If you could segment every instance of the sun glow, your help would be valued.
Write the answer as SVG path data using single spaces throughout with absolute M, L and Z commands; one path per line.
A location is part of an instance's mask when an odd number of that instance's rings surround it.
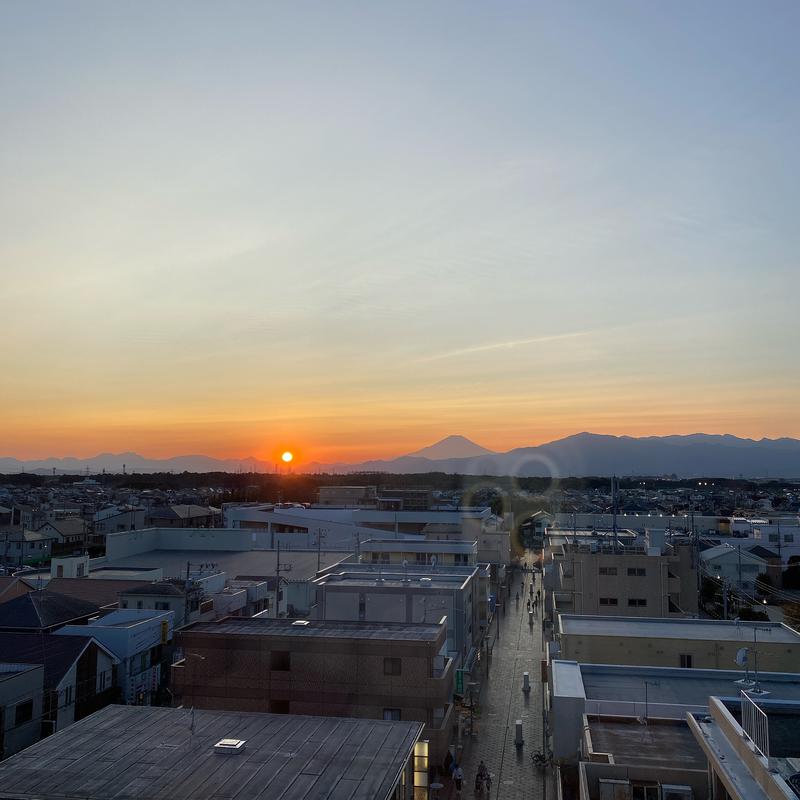
M 287 451 L 283 453 L 281 457 L 283 462 L 288 463 L 292 462 L 293 458 L 294 458 L 293 454 L 289 451 Z

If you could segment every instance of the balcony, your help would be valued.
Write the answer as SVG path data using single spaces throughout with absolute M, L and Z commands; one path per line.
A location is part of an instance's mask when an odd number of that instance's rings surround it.
M 432 671 L 431 682 L 431 694 L 432 698 L 444 704 L 448 703 L 452 700 L 452 696 L 454 681 L 454 659 L 446 657 L 442 666 L 438 668 L 434 667 Z

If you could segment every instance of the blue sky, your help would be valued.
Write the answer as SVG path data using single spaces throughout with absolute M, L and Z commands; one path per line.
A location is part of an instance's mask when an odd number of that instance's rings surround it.
M 0 358 L 7 381 L 0 435 L 13 455 L 90 454 L 100 448 L 261 456 L 295 441 L 315 459 L 388 455 L 457 431 L 493 448 L 534 443 L 584 429 L 613 433 L 729 432 L 753 436 L 800 435 L 798 357 L 798 95 L 800 6 L 793 2 L 745 3 L 57 3 L 5 2 L 0 9 L 0 214 L 0 291 L 11 337 Z

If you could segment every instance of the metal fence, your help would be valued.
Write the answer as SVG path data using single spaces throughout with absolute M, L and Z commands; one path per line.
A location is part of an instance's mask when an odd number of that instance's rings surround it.
M 769 728 L 767 715 L 752 699 L 747 693 L 741 690 L 742 729 L 762 756 L 769 759 Z

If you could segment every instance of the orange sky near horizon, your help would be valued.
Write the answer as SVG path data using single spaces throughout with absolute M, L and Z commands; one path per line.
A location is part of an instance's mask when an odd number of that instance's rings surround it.
M 287 448 L 296 454 L 294 465 L 397 457 L 458 433 L 494 451 L 539 444 L 583 431 L 637 436 L 705 432 L 753 437 L 800 436 L 798 211 L 800 200 L 797 93 L 799 4 L 780 3 L 767 14 L 756 4 L 513 3 L 505 14 L 486 4 L 243 3 L 226 6 L 199 0 L 190 5 L 81 2 L 2 5 L 0 105 L 9 112 L 0 127 L 0 284 L 4 338 L 0 353 L 0 455 L 31 459 L 132 451 L 153 458 L 195 454 L 276 462 Z

